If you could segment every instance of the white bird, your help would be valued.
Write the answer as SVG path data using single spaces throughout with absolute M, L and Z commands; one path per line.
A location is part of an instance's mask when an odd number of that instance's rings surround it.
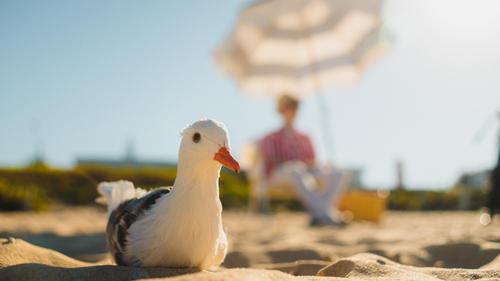
M 126 181 L 99 183 L 98 190 L 108 204 L 109 218 L 107 228 L 107 242 L 115 262 L 120 265 L 180 267 L 194 267 L 206 269 L 220 265 L 225 258 L 227 247 L 227 239 L 223 228 L 221 215 L 222 207 L 219 197 L 219 178 L 221 166 L 223 165 L 239 173 L 239 163 L 231 156 L 228 132 L 223 123 L 208 119 L 198 121 L 188 126 L 181 134 L 182 138 L 179 150 L 179 159 L 176 179 L 172 187 L 163 187 L 147 192 Z

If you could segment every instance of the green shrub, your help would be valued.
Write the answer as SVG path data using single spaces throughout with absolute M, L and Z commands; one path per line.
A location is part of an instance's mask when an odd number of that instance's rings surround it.
M 93 166 L 79 166 L 72 170 L 62 170 L 43 167 L 31 167 L 20 169 L 0 169 L 0 210 L 20 210 L 31 209 L 40 210 L 45 208 L 54 202 L 75 205 L 94 204 L 95 199 L 98 195 L 96 189 L 97 184 L 102 181 L 129 180 L 137 186 L 147 189 L 160 186 L 171 186 L 175 180 L 176 168 L 138 167 L 119 167 Z M 249 189 L 244 176 L 223 169 L 220 180 L 220 188 L 221 200 L 224 207 L 231 208 L 246 206 L 248 199 Z
M 34 210 L 38 211 L 47 209 L 48 205 L 48 201 L 45 193 L 41 189 L 36 186 L 31 185 L 27 186 L 8 186 L 4 181 L 0 181 L 0 210 L 14 211 L 17 210 Z
M 10 188 L 16 188 L 20 186 L 32 186 L 37 188 L 51 201 L 56 201 L 61 203 L 74 204 L 87 204 L 93 202 L 97 194 L 95 187 L 95 182 L 85 174 L 75 171 L 70 171 L 54 169 L 41 169 L 28 168 L 24 169 L 0 169 L 0 180 L 4 181 L 5 185 Z
M 246 207 L 248 203 L 249 195 L 250 190 L 248 182 L 244 173 L 237 174 L 233 172 L 223 169 L 221 174 L 220 181 L 220 196 L 222 203 L 224 207 L 233 208 L 239 208 Z
M 27 209 L 42 210 L 54 202 L 73 205 L 92 204 L 97 196 L 96 185 L 102 181 L 129 180 L 137 186 L 147 189 L 160 186 L 171 186 L 175 180 L 176 168 L 142 167 L 124 167 L 116 168 L 107 166 L 91 165 L 79 166 L 71 170 L 52 169 L 40 165 L 19 169 L 0 169 L 0 210 L 23 210 Z M 437 191 L 391 190 L 388 202 L 388 208 L 396 210 L 458 210 L 466 197 L 468 209 L 474 210 L 484 205 L 487 195 L 487 189 L 474 189 L 457 186 L 449 190 Z M 239 208 L 246 207 L 249 199 L 249 186 L 244 173 L 236 174 L 223 168 L 220 179 L 220 195 L 222 203 L 225 208 Z M 273 209 L 282 209 L 293 210 L 302 209 L 301 204 L 294 198 L 273 198 L 272 205 Z
M 486 202 L 487 192 L 483 189 L 475 189 L 459 187 L 455 187 L 449 190 L 438 191 L 420 190 L 394 190 L 390 192 L 388 207 L 394 210 L 457 210 L 463 207 L 467 207 L 468 210 L 475 210 L 480 208 Z M 468 202 L 465 206 L 461 206 L 461 202 L 465 197 Z

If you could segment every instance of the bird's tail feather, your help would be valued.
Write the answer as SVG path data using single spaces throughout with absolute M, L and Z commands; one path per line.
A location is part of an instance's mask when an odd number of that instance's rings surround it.
M 102 197 L 97 198 L 96 202 L 108 205 L 108 212 L 109 214 L 119 206 L 123 202 L 130 199 L 135 198 L 141 197 L 147 192 L 140 188 L 135 188 L 132 182 L 121 180 L 120 181 L 108 182 L 102 182 L 98 184 L 97 190 Z

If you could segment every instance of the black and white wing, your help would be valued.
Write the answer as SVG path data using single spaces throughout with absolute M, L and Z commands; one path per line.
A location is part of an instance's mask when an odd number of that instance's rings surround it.
M 107 242 L 111 253 L 115 261 L 118 265 L 137 265 L 138 261 L 131 257 L 125 257 L 124 253 L 126 249 L 128 230 L 133 223 L 147 210 L 153 207 L 153 206 L 159 198 L 169 193 L 172 188 L 159 188 L 150 192 L 143 197 L 127 200 L 120 204 L 110 215 L 107 226 Z

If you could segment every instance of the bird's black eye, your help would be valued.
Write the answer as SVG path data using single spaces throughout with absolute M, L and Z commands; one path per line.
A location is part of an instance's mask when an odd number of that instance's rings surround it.
M 199 143 L 201 139 L 201 137 L 200 133 L 196 132 L 193 136 L 192 139 L 194 143 Z

